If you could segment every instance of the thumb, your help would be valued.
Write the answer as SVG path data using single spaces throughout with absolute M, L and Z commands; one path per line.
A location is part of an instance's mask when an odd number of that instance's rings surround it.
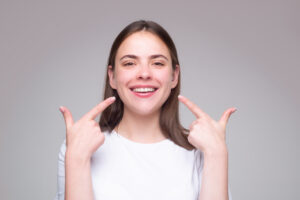
M 226 128 L 226 126 L 228 122 L 228 120 L 232 113 L 233 113 L 238 109 L 234 108 L 230 108 L 226 110 L 223 114 L 219 121 L 219 122 L 224 128 L 225 130 Z
M 66 127 L 67 129 L 71 127 L 74 123 L 72 115 L 70 111 L 65 107 L 61 106 L 59 109 L 63 115 L 65 121 Z

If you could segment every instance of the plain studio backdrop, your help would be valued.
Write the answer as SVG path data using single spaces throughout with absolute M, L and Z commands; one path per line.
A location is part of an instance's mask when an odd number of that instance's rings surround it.
M 0 0 L 0 60 L 1 64 L 0 81 L 1 102 L 0 163 L 0 199 L 11 200 L 53 199 L 56 191 L 57 160 L 59 149 L 65 137 L 65 126 L 63 118 L 58 108 L 63 105 L 70 109 L 76 121 L 84 114 L 102 100 L 106 64 L 110 48 L 115 37 L 127 24 L 140 19 L 153 20 L 160 24 L 169 32 L 177 47 L 182 75 L 182 94 L 189 98 L 213 118 L 217 121 L 227 108 L 234 106 L 238 109 L 229 120 L 226 139 L 229 151 L 229 182 L 234 200 L 270 199 L 274 200 L 291 199 L 300 199 L 299 186 L 299 153 L 300 69 L 300 50 L 299 1 L 279 0 L 180 1 L 79 1 L 18 1 Z M 180 110 L 182 123 L 187 127 L 195 118 L 190 111 L 181 105 Z

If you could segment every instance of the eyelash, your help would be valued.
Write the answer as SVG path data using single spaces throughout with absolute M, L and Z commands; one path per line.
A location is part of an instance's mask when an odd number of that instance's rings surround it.
M 130 66 L 134 64 L 133 62 L 127 62 L 129 63 L 125 63 L 124 66 Z M 159 62 L 158 62 L 153 63 L 160 66 L 164 66 L 164 64 Z
M 130 64 L 130 66 L 134 63 L 131 62 L 127 62 L 129 63 L 125 63 L 124 66 L 129 66 Z
M 157 64 L 161 66 L 164 66 L 164 64 L 159 62 L 155 62 L 154 64 Z

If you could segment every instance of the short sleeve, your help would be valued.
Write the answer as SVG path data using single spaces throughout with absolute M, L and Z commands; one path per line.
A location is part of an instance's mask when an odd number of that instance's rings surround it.
M 60 150 L 58 156 L 57 176 L 57 190 L 56 195 L 54 200 L 64 200 L 65 184 L 65 165 L 64 167 L 65 159 L 66 145 L 66 141 L 65 139 L 60 148 Z
M 197 163 L 198 173 L 199 171 L 198 175 L 199 183 L 199 188 L 201 188 L 202 178 L 202 173 L 204 165 L 204 155 L 202 151 L 198 150 L 196 151 L 196 155 L 198 158 Z M 228 196 L 229 198 L 227 199 L 232 200 L 232 196 L 229 182 L 228 185 Z M 200 192 L 199 190 L 199 192 L 198 195 Z

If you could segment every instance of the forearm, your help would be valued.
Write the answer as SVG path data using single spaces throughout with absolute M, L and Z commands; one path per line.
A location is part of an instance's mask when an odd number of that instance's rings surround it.
M 204 154 L 204 164 L 202 174 L 202 181 L 201 188 L 199 196 L 199 200 L 228 200 L 228 155 L 227 150 L 225 150 L 218 153 Z
M 92 183 L 91 174 L 90 163 L 90 159 L 79 159 L 72 155 L 66 153 L 65 164 L 65 200 L 92 200 L 94 199 L 93 194 Z

